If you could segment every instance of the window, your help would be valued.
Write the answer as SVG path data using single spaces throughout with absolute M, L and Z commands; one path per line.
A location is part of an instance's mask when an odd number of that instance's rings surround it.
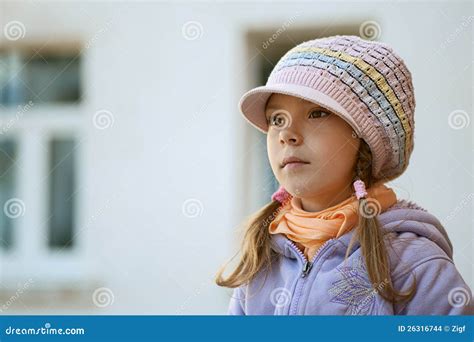
M 12 199 L 14 198 L 15 174 L 16 146 L 13 140 L 0 141 L 0 202 L 2 206 L 3 213 L 0 217 L 0 248 L 7 250 L 12 249 L 13 239 L 13 221 L 18 214 L 17 210 L 22 208 L 15 208 Z
M 74 242 L 73 236 L 75 191 L 74 141 L 72 139 L 64 140 L 55 140 L 50 141 L 49 147 L 50 159 L 49 168 L 50 172 L 49 181 L 49 215 L 48 244 L 50 248 L 68 248 L 72 246 Z
M 0 104 L 7 106 L 13 106 L 27 103 L 31 101 L 38 104 L 43 103 L 73 103 L 79 101 L 81 96 L 80 91 L 80 60 L 75 53 L 67 53 L 55 54 L 51 52 L 42 52 L 34 49 L 32 50 L 6 50 L 0 51 Z
M 0 220 L 0 277 L 3 288 L 14 287 L 18 283 L 33 278 L 39 288 L 69 281 L 74 283 L 81 275 L 84 249 L 79 237 L 75 234 L 78 216 L 78 172 L 81 143 L 80 135 L 82 119 L 80 66 L 82 57 L 77 49 L 58 46 L 45 49 L 34 47 L 13 47 L 0 50 L 0 204 L 3 210 Z

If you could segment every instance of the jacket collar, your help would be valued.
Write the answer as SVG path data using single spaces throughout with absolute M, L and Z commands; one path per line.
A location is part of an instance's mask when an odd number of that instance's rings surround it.
M 378 215 L 379 222 L 382 228 L 388 232 L 411 232 L 419 236 L 425 237 L 437 244 L 446 254 L 451 260 L 453 255 L 453 249 L 452 244 L 443 226 L 437 218 L 415 203 L 404 200 L 400 200 L 384 212 Z M 294 260 L 297 256 L 297 252 L 291 246 L 291 240 L 287 238 L 284 234 L 271 234 L 271 246 L 274 251 Z M 354 228 L 347 233 L 335 240 L 347 247 L 352 237 L 355 232 Z M 353 245 L 349 254 L 351 254 L 360 247 L 360 243 L 356 240 Z

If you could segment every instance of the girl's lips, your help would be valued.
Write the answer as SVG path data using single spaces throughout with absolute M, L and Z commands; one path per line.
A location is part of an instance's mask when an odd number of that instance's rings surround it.
M 287 169 L 294 169 L 299 168 L 310 163 L 302 162 L 292 162 L 288 163 L 282 168 Z
M 286 165 L 290 163 L 310 163 L 306 161 L 295 156 L 288 156 L 290 157 L 285 157 L 282 162 L 281 165 L 282 169 Z

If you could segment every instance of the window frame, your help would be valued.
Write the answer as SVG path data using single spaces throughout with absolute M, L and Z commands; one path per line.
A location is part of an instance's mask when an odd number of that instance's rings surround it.
M 0 103 L 0 128 L 11 122 L 6 132 L 2 130 L 0 139 L 11 139 L 16 143 L 17 153 L 14 197 L 21 199 L 25 204 L 25 214 L 13 220 L 13 246 L 9 249 L 0 249 L 0 291 L 14 290 L 18 285 L 33 279 L 35 288 L 40 289 L 55 288 L 59 285 L 69 287 L 83 287 L 91 276 L 92 268 L 86 256 L 87 236 L 82 230 L 86 230 L 83 220 L 84 205 L 82 189 L 84 173 L 84 151 L 83 147 L 86 112 L 84 97 L 83 65 L 85 61 L 84 55 L 76 56 L 80 51 L 77 43 L 71 42 L 67 44 L 46 44 L 41 47 L 37 45 L 2 47 L 2 51 L 9 49 L 18 50 L 28 49 L 39 52 L 50 49 L 61 54 L 68 53 L 82 59 L 79 67 L 80 87 L 80 98 L 78 102 L 64 103 L 34 103 L 20 118 L 18 114 L 20 106 L 5 106 Z M 48 147 L 53 139 L 72 139 L 74 143 L 75 172 L 74 230 L 73 235 L 76 240 L 71 248 L 60 250 L 48 247 L 48 220 L 50 189 L 48 180 L 50 153 Z

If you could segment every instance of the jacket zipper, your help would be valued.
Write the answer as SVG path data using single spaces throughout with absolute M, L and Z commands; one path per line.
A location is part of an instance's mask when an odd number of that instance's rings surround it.
M 305 278 L 308 275 L 317 259 L 327 247 L 329 243 L 335 240 L 335 237 L 326 241 L 319 249 L 311 261 L 309 261 L 303 253 L 293 242 L 294 241 L 289 240 L 289 242 L 292 247 L 300 256 L 304 263 L 303 265 L 303 269 L 300 275 L 301 278 Z M 297 310 L 297 305 L 303 289 L 304 283 L 302 283 L 298 290 L 298 280 L 295 288 L 295 292 L 298 291 L 296 295 L 293 296 L 294 308 L 293 313 L 296 314 Z M 305 279 L 302 280 L 305 281 Z M 290 306 L 291 309 L 291 303 Z
M 289 240 L 290 245 L 291 245 L 296 252 L 300 255 L 304 263 L 303 268 L 301 275 L 302 278 L 306 277 L 310 271 L 316 259 L 326 247 L 330 242 L 336 240 L 333 238 L 328 240 L 327 240 L 319 249 L 311 261 L 307 260 L 306 256 L 301 251 L 294 243 L 293 241 Z
M 302 279 L 303 278 L 308 274 L 311 269 L 313 264 L 311 262 L 307 261 L 306 261 L 304 265 L 303 271 L 301 275 Z

